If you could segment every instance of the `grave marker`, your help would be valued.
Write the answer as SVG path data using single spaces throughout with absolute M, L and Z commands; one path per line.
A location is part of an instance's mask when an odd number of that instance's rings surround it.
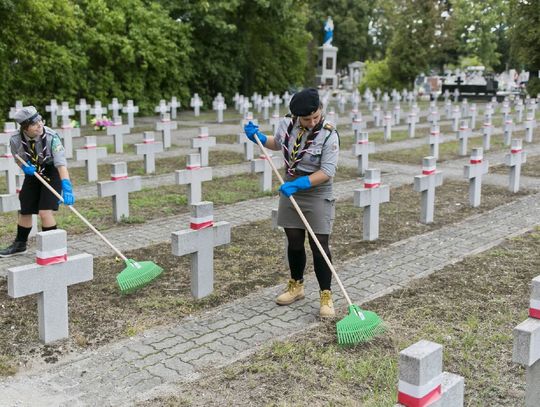
M 272 177 L 273 173 L 272 168 L 265 155 L 261 155 L 258 159 L 251 160 L 251 173 L 260 173 L 260 188 L 262 192 L 271 191 L 272 187 Z M 283 163 L 282 159 L 278 157 L 270 156 L 270 157 L 276 168 L 279 168 Z
M 528 115 L 526 120 L 525 123 L 525 131 L 526 129 L 525 137 L 525 141 L 528 143 L 532 143 L 533 139 L 533 134 L 537 124 L 535 119 L 533 115 Z
M 162 131 L 162 140 L 164 149 L 167 149 L 171 147 L 171 130 L 175 130 L 179 127 L 177 121 L 171 121 L 168 113 L 167 112 L 160 121 L 156 122 L 155 129 L 157 131 Z
M 490 149 L 490 141 L 493 129 L 492 123 L 490 122 L 484 122 L 482 127 L 483 131 L 483 150 L 485 151 L 489 151 Z
M 161 99 L 157 107 L 156 105 L 153 112 L 159 113 L 160 117 L 162 121 L 165 117 L 170 111 L 170 107 L 165 99 Z M 171 115 L 167 116 L 170 117 L 170 116 Z
M 97 183 L 98 197 L 106 197 L 111 196 L 113 204 L 113 217 L 116 222 L 120 222 L 123 217 L 129 218 L 129 193 L 132 192 L 141 190 L 141 180 L 140 176 L 128 177 L 127 170 L 127 166 L 125 162 L 119 162 L 111 164 L 111 181 L 102 181 Z
M 172 96 L 171 99 L 171 100 L 168 104 L 171 116 L 171 120 L 172 118 L 173 120 L 177 118 L 177 110 L 181 105 L 182 104 L 178 101 L 176 96 Z
M 118 117 L 116 122 L 114 122 L 112 126 L 107 126 L 107 136 L 113 136 L 114 144 L 114 149 L 115 153 L 119 154 L 123 153 L 123 139 L 124 135 L 130 135 L 130 125 L 123 125 L 122 122 L 121 117 Z
M 122 110 L 123 106 L 123 105 L 119 103 L 117 98 L 113 98 L 111 104 L 108 105 L 108 108 L 112 113 L 113 120 L 118 117 L 120 116 L 120 111 Z
M 514 127 L 512 119 L 511 115 L 510 117 L 508 114 L 504 120 L 503 129 L 504 139 L 504 143 L 506 146 L 510 146 L 512 137 L 512 131 Z
M 137 155 L 144 155 L 144 166 L 146 174 L 150 174 L 155 173 L 155 154 L 158 153 L 163 152 L 163 142 L 156 142 L 154 136 L 154 132 L 143 132 L 143 143 L 136 143 L 135 146 Z
M 423 158 L 422 175 L 414 176 L 414 191 L 421 192 L 421 211 L 420 222 L 425 223 L 432 223 L 434 216 L 435 192 L 435 188 L 442 185 L 443 179 L 442 171 L 436 170 L 436 159 L 430 156 Z
M 453 108 L 452 115 L 452 128 L 454 132 L 457 132 L 459 128 L 459 121 L 461 117 L 461 112 L 458 105 Z
M 171 237 L 172 243 L 172 254 L 176 256 L 182 256 L 187 254 L 191 254 L 191 291 L 193 296 L 198 299 L 207 296 L 213 292 L 214 271 L 213 272 L 214 254 L 214 247 L 230 243 L 231 236 L 231 225 L 227 222 L 218 222 L 214 224 L 213 219 L 213 206 L 212 202 L 204 201 L 191 206 L 191 210 L 190 229 L 172 233 Z
M 10 142 L 11 137 L 17 133 L 18 131 L 15 122 L 5 122 L 4 125 L 3 132 L 0 133 L 0 144 L 9 144 Z
M 50 104 L 45 106 L 46 112 L 50 112 L 51 118 L 51 127 L 53 128 L 58 128 L 57 121 L 58 105 L 56 100 L 51 98 L 50 103 Z
M 511 152 L 505 155 L 505 165 L 510 166 L 509 181 L 509 185 L 508 189 L 512 192 L 515 193 L 519 191 L 520 183 L 520 179 L 521 167 L 526 161 L 526 152 L 523 151 L 522 146 L 522 139 L 513 139 L 511 145 Z
M 102 119 L 104 114 L 108 112 L 106 108 L 102 106 L 101 101 L 95 101 L 94 103 L 94 107 L 90 108 L 90 114 L 93 115 L 96 120 L 98 120 Z
M 65 152 L 65 157 L 69 159 L 69 158 L 73 158 L 73 138 L 77 138 L 81 136 L 81 129 L 77 127 L 72 127 L 71 124 L 66 126 L 62 126 L 62 128 L 56 130 L 58 134 L 63 141 L 63 144 Z
M 477 107 L 476 103 L 471 104 L 471 105 L 469 110 L 471 119 L 470 124 L 470 128 L 473 130 L 476 126 L 477 111 Z
M 430 131 L 430 136 L 429 134 L 428 140 L 430 148 L 430 156 L 434 157 L 437 160 L 439 157 L 440 132 L 440 127 L 436 124 L 432 124 Z
M 361 132 L 355 136 L 355 142 L 352 147 L 352 151 L 353 155 L 357 157 L 358 161 L 357 171 L 359 175 L 364 175 L 365 172 L 369 165 L 369 154 L 375 152 L 375 145 L 373 142 L 369 142 L 369 136 L 368 132 Z
M 190 105 L 194 110 L 194 115 L 195 117 L 199 117 L 200 113 L 200 109 L 203 105 L 203 103 L 198 94 L 199 93 L 195 93 L 193 97 L 191 98 Z
M 464 177 L 469 180 L 469 201 L 471 207 L 479 207 L 481 200 L 481 196 L 482 176 L 488 173 L 489 165 L 488 161 L 483 159 L 483 153 L 482 148 L 473 148 L 469 164 L 466 164 L 464 168 Z
M 387 142 L 391 140 L 392 122 L 392 116 L 387 112 L 384 117 L 384 141 Z
M 526 382 L 524 407 L 536 407 L 540 405 L 540 388 L 537 383 L 540 383 L 540 313 L 540 276 L 536 276 L 532 281 L 532 287 L 529 305 L 529 317 L 513 329 L 513 347 L 512 358 L 514 362 L 525 367 L 526 371 Z
M 75 105 L 75 110 L 80 112 L 80 126 L 82 127 L 87 125 L 87 112 L 89 112 L 90 108 L 90 107 L 87 103 L 85 98 L 81 98 L 80 100 L 79 98 L 79 104 Z
M 208 160 L 209 152 L 209 148 L 216 145 L 216 137 L 209 137 L 208 131 L 208 127 L 201 127 L 199 130 L 199 135 L 191 140 L 191 148 L 197 149 L 201 157 L 201 166 L 208 167 L 209 158 Z
M 71 118 L 69 117 L 75 114 L 75 110 L 69 108 L 69 103 L 67 102 L 62 102 L 61 106 L 58 111 L 58 113 L 62 118 L 62 122 L 61 127 L 63 128 L 72 127 L 71 122 Z
M 237 138 L 239 144 L 243 146 L 245 160 L 250 161 L 252 161 L 254 157 L 254 143 L 253 143 L 248 139 L 247 138 L 244 132 L 240 132 L 242 133 L 238 133 Z
M 217 99 L 213 101 L 213 108 L 217 113 L 217 123 L 223 123 L 223 113 L 225 109 L 226 111 L 227 106 L 224 102 L 223 100 L 215 98 Z
M 187 160 L 186 170 L 176 170 L 175 173 L 176 184 L 181 185 L 189 185 L 187 192 L 188 204 L 192 205 L 202 201 L 202 182 L 212 180 L 212 167 L 201 167 L 201 161 L 200 154 L 189 154 Z
M 134 128 L 134 114 L 139 112 L 139 107 L 134 105 L 133 100 L 128 100 L 126 105 L 122 108 L 122 113 L 127 113 L 128 119 L 128 124 L 130 128 Z
M 412 112 L 409 112 L 407 116 L 408 133 L 408 137 L 411 138 L 415 138 L 415 133 L 416 117 L 416 113 Z
M 97 181 L 98 177 L 98 159 L 103 158 L 107 156 L 107 149 L 104 147 L 97 147 L 96 136 L 85 136 L 85 144 L 82 149 L 76 149 L 76 161 L 85 161 L 85 164 L 87 176 L 87 181 L 92 182 Z
M 69 333 L 68 326 L 68 294 L 67 287 L 79 283 L 89 281 L 93 278 L 93 257 L 88 254 L 80 254 L 67 257 L 67 236 L 64 230 L 59 229 L 50 231 L 37 233 L 36 242 L 36 263 L 8 269 L 8 296 L 18 298 L 38 293 L 38 322 L 39 337 L 42 342 L 47 343 L 68 337 Z
M 465 156 L 467 155 L 468 145 L 468 140 L 471 135 L 471 132 L 468 126 L 468 122 L 467 120 L 463 120 L 460 127 L 458 132 L 457 137 L 459 141 L 459 149 L 458 154 L 461 156 Z
M 442 346 L 433 342 L 422 340 L 400 352 L 399 361 L 398 402 L 397 407 L 425 407 L 429 406 L 438 407 L 462 407 L 464 400 L 464 380 L 461 376 L 443 371 L 443 359 Z
M 23 108 L 23 103 L 21 100 L 17 100 L 14 107 L 11 107 L 8 115 L 9 119 L 14 119 L 16 113 Z
M 364 208 L 363 213 L 363 239 L 370 241 L 378 239 L 379 235 L 379 207 L 381 203 L 389 202 L 390 193 L 390 189 L 388 185 L 381 185 L 381 174 L 379 169 L 367 169 L 364 181 L 364 187 L 359 189 L 354 190 L 354 206 Z
M 7 190 L 8 194 L 15 194 L 17 191 L 16 176 L 22 172 L 20 168 L 15 161 L 10 148 L 8 144 L 0 145 L 0 173 L 4 173 L 6 178 Z

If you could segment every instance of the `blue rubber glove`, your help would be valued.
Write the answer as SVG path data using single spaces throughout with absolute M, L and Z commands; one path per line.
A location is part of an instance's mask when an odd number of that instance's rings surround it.
M 279 189 L 285 196 L 289 197 L 295 193 L 300 190 L 306 190 L 311 188 L 311 184 L 309 176 L 302 176 L 297 178 L 292 181 L 288 181 L 281 185 Z
M 246 135 L 248 139 L 255 143 L 257 143 L 254 136 L 255 136 L 255 133 L 259 139 L 264 146 L 267 140 L 267 136 L 263 134 L 263 133 L 259 131 L 259 126 L 251 122 L 251 121 L 243 127 Z
M 25 175 L 32 176 L 35 174 L 36 167 L 33 165 L 32 165 L 30 161 L 27 161 L 26 165 L 23 165 L 22 168 Z
M 62 195 L 64 202 L 62 202 L 66 205 L 73 205 L 75 201 L 75 196 L 74 198 L 73 192 L 72 185 L 69 179 L 62 179 L 61 184 L 62 182 Z

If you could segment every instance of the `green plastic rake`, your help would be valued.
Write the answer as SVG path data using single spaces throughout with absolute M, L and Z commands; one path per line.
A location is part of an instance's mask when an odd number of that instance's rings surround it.
M 324 258 L 334 277 L 342 291 L 344 296 L 348 303 L 348 315 L 341 320 L 337 322 L 336 326 L 339 345 L 353 345 L 367 341 L 380 334 L 385 331 L 385 327 L 380 317 L 375 312 L 362 310 L 358 305 L 353 304 L 331 262 L 293 196 L 291 194 L 290 199 L 297 212 L 313 240 L 316 244 L 321 254 Z M 256 134 L 255 139 L 280 182 L 282 185 L 284 181 Z
M 126 266 L 116 278 L 119 287 L 122 294 L 127 294 L 135 291 L 140 288 L 144 287 L 158 277 L 164 271 L 161 267 L 150 261 L 137 262 L 124 256 L 118 249 L 81 214 L 72 206 L 68 204 L 68 208 L 76 215 L 95 233 L 116 252 L 116 253 L 124 262 Z M 48 183 L 37 173 L 35 173 L 36 178 L 44 184 L 59 200 L 63 202 L 62 196 Z M 23 165 L 27 165 L 19 155 L 15 156 Z

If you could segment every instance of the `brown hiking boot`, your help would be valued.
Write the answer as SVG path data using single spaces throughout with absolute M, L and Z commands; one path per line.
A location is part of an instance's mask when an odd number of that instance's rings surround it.
M 333 317 L 335 316 L 335 312 L 332 299 L 332 294 L 330 290 L 324 290 L 320 292 L 320 317 L 323 318 L 329 317 Z
M 289 279 L 286 290 L 283 294 L 279 295 L 275 300 L 278 305 L 289 305 L 298 300 L 304 299 L 305 297 L 304 290 L 304 286 L 303 282 L 294 280 L 295 279 Z

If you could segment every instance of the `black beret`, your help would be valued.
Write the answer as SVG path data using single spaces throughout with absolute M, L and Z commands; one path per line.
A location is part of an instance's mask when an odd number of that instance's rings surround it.
M 319 108 L 320 104 L 319 94 L 316 88 L 309 88 L 301 91 L 293 95 L 290 101 L 289 107 L 291 112 L 294 116 L 308 116 L 312 114 Z

